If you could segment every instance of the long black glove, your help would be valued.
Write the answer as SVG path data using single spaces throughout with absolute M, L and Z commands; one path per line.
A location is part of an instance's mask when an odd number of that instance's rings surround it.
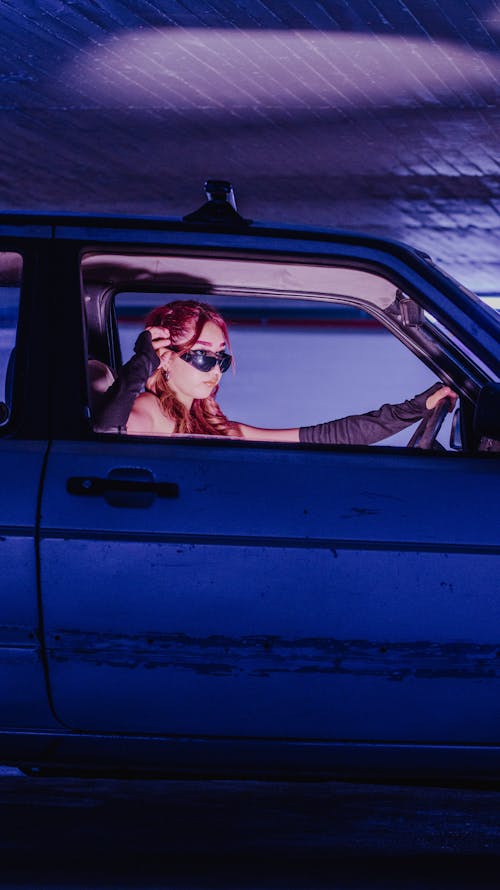
M 417 395 L 412 399 L 396 405 L 385 404 L 377 410 L 359 415 L 354 415 L 320 424 L 299 428 L 299 441 L 307 443 L 345 445 L 369 445 L 384 439 L 400 431 L 422 418 L 426 410 L 425 404 L 430 395 L 442 387 L 442 383 L 436 383 L 423 393 Z
M 157 354 L 152 345 L 151 335 L 149 331 L 143 331 L 137 339 L 134 348 L 135 355 L 121 368 L 115 381 L 112 385 L 99 399 L 99 404 L 94 411 L 94 430 L 98 432 L 125 432 L 127 421 L 135 400 L 143 389 L 147 380 L 160 365 L 160 361 Z

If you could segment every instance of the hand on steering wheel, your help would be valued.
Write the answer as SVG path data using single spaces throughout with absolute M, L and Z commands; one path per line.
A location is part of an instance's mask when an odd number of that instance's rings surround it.
M 425 450 L 439 449 L 441 446 L 436 442 L 436 438 L 439 432 L 446 415 L 453 410 L 454 402 L 450 396 L 446 396 L 445 398 L 441 398 L 430 410 L 427 410 L 419 425 L 409 441 L 407 447 L 419 448 Z

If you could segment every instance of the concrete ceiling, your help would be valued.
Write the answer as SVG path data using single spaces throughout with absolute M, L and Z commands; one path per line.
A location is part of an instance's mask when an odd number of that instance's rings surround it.
M 300 222 L 364 230 L 405 240 L 426 250 L 469 286 L 483 292 L 500 292 L 500 2 L 489 0 L 221 0 L 0 0 L 0 209 L 41 209 L 181 215 L 203 203 L 202 182 L 208 176 L 232 179 L 242 213 L 255 219 Z

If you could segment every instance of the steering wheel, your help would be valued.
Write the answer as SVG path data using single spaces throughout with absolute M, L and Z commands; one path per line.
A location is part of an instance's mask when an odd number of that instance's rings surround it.
M 426 412 L 418 427 L 410 439 L 407 447 L 419 448 L 425 450 L 442 450 L 442 446 L 435 440 L 446 416 L 453 406 L 450 398 L 446 397 L 438 402 L 433 409 L 426 411 Z

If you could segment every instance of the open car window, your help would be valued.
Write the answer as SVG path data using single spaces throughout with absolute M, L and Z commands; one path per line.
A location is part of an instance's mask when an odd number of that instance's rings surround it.
M 372 410 L 387 402 L 398 403 L 430 386 L 436 379 L 433 373 L 366 311 L 341 304 L 272 297 L 238 299 L 212 296 L 210 303 L 228 323 L 234 366 L 221 379 L 217 400 L 226 416 L 232 420 L 258 427 L 281 428 L 306 426 Z M 156 306 L 174 300 L 191 299 L 190 294 L 147 294 L 124 292 L 115 296 L 115 309 L 121 353 L 125 361 L 132 355 L 135 341 L 143 327 L 144 316 Z M 405 446 L 411 435 L 413 426 L 386 439 L 383 444 Z
M 83 256 L 82 264 L 90 362 L 89 388 L 104 392 L 131 354 L 147 312 L 172 300 L 200 300 L 213 306 L 228 322 L 236 370 L 225 374 L 216 399 L 229 420 L 260 427 L 275 428 L 306 426 L 377 409 L 384 403 L 398 404 L 439 380 L 454 387 L 460 396 L 470 399 L 469 412 L 483 372 L 473 355 L 460 351 L 441 324 L 422 307 L 414 295 L 380 273 L 356 266 L 239 256 L 153 254 L 126 252 L 88 253 Z M 408 428 L 383 441 L 381 445 L 406 445 L 413 431 Z M 439 441 L 445 448 L 449 447 L 451 415 L 443 426 Z

